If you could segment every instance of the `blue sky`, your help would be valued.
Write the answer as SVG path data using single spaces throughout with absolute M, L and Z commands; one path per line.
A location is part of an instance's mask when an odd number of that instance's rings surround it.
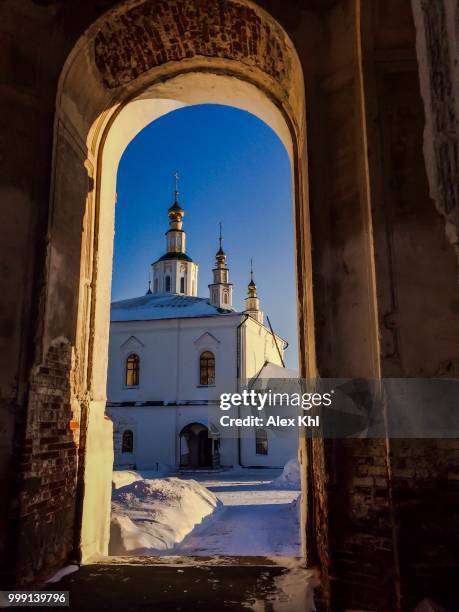
M 150 124 L 130 143 L 123 155 L 118 169 L 116 219 L 112 297 L 114 301 L 143 295 L 147 287 L 149 265 L 165 252 L 165 232 L 168 226 L 167 210 L 173 201 L 174 173 L 178 171 L 180 178 L 180 203 L 185 211 L 184 228 L 187 233 L 187 252 L 199 265 L 199 296 L 207 297 L 218 244 L 218 223 L 223 222 L 224 249 L 227 254 L 235 308 L 242 310 L 249 280 L 250 258 L 254 259 L 254 277 L 263 309 L 269 316 L 275 331 L 288 340 L 290 345 L 286 353 L 286 365 L 297 369 L 297 343 L 291 178 L 288 155 L 279 139 L 268 126 L 249 113 L 225 106 L 201 105 L 185 108 L 168 114 Z

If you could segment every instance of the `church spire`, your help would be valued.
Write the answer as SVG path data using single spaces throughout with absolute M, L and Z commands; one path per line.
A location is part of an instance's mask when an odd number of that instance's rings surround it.
M 216 254 L 216 266 L 213 270 L 213 283 L 209 285 L 210 295 L 210 302 L 217 307 L 227 309 L 232 309 L 232 284 L 228 282 L 229 269 L 227 268 L 226 255 L 222 247 L 223 238 L 221 221 L 219 224 L 219 248 Z
M 222 224 L 220 221 L 219 226 L 219 248 L 216 254 L 216 257 L 217 267 L 225 267 L 226 265 L 226 255 L 223 250 L 222 245 L 223 238 L 222 233 Z
M 260 309 L 260 300 L 257 294 L 257 288 L 253 278 L 253 261 L 251 258 L 250 263 L 250 281 L 248 284 L 248 291 L 247 296 L 245 300 L 246 304 L 246 308 L 245 312 L 253 318 L 262 323 L 264 317 L 263 313 Z
M 185 212 L 179 203 L 179 175 L 175 172 L 174 177 L 175 181 L 174 198 L 173 204 L 168 208 L 169 228 L 166 234 L 166 253 L 158 260 L 152 264 L 153 287 L 153 293 L 171 293 L 192 296 L 197 296 L 198 267 L 186 253 L 186 234 L 183 228 L 183 219 Z
M 169 221 L 170 229 L 169 231 L 173 230 L 182 231 L 183 218 L 185 213 L 182 207 L 180 206 L 178 201 L 179 191 L 178 187 L 179 183 L 179 176 L 177 172 L 174 175 L 175 180 L 174 201 L 172 205 L 168 210 Z M 185 252 L 184 245 L 183 243 L 183 252 Z M 168 242 L 168 251 L 170 246 Z

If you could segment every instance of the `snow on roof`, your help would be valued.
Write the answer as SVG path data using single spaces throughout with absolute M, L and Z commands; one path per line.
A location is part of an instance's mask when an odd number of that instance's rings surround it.
M 266 362 L 258 374 L 249 381 L 249 387 L 253 389 L 264 390 L 275 387 L 275 392 L 286 392 L 288 393 L 301 392 L 301 386 L 299 380 L 299 372 L 270 362 Z
M 283 367 L 278 365 L 267 361 L 257 376 L 258 379 L 299 379 L 299 372 L 295 370 Z
M 223 309 L 212 305 L 208 299 L 204 298 L 165 293 L 159 294 L 149 294 L 139 297 L 111 303 L 111 322 L 155 320 L 174 318 L 183 318 L 231 315 L 240 314 L 231 309 Z

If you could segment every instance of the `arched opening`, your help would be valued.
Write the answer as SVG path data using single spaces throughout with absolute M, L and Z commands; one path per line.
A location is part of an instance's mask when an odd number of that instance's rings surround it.
M 110 285 L 113 245 L 114 208 L 116 199 L 116 170 L 122 154 L 129 142 L 148 124 L 172 110 L 195 104 L 224 104 L 248 111 L 258 117 L 275 131 L 287 150 L 291 162 L 297 263 L 308 257 L 309 242 L 308 227 L 304 220 L 306 205 L 306 157 L 304 87 L 301 68 L 293 45 L 283 30 L 265 11 L 244 0 L 229 4 L 234 17 L 243 8 L 244 18 L 263 24 L 263 35 L 256 45 L 259 51 L 255 57 L 245 57 L 256 47 L 250 47 L 244 52 L 230 51 L 226 45 L 208 52 L 204 58 L 199 52 L 185 59 L 171 57 L 164 65 L 154 54 L 138 63 L 144 67 L 140 72 L 130 73 L 128 67 L 112 65 L 112 52 L 107 54 L 108 27 L 124 28 L 128 20 L 135 17 L 139 6 L 149 6 L 151 0 L 147 0 L 133 8 L 127 3 L 108 13 L 90 28 L 71 54 L 61 76 L 58 95 L 55 146 L 56 163 L 60 168 L 54 188 L 54 206 L 56 211 L 79 210 L 83 220 L 81 264 L 78 274 L 79 296 L 77 321 L 73 332 L 79 357 L 77 374 L 81 391 L 88 390 L 88 403 L 80 407 L 88 432 L 84 454 L 84 497 L 81 508 L 82 520 L 80 547 L 83 559 L 95 553 L 107 553 L 110 508 L 110 472 L 113 460 L 111 423 L 104 419 Z M 307 362 L 313 365 L 313 353 L 305 350 L 308 321 L 305 310 L 313 304 L 304 298 L 312 284 L 305 284 L 303 264 L 296 268 L 300 299 L 299 303 L 301 368 L 305 373 Z M 68 261 L 57 257 L 52 237 L 58 228 L 51 229 L 51 283 L 68 284 Z M 302 439 L 302 517 L 306 525 L 306 443 Z M 56 319 L 49 317 L 45 332 L 45 344 L 52 341 L 56 333 Z M 122 35 L 115 43 L 129 55 L 135 52 L 130 43 L 130 37 Z M 62 188 L 61 177 L 76 175 L 84 179 L 75 182 L 70 191 Z M 48 313 L 59 307 L 56 292 L 48 294 Z M 82 74 L 87 75 L 89 96 L 83 93 L 79 84 Z M 236 29 L 230 27 L 224 35 L 239 37 Z M 207 385 L 212 378 L 207 360 Z M 63 216 L 59 214 L 53 218 L 56 225 Z M 273 67 L 273 52 L 279 67 Z M 262 52 L 268 45 L 271 50 L 269 54 Z M 165 290 L 175 290 L 171 283 Z M 163 27 L 156 21 L 152 27 Z M 200 38 L 200 27 L 195 35 Z M 196 290 L 196 279 L 191 285 Z
M 215 465 L 216 458 L 218 454 L 218 440 L 210 436 L 208 428 L 200 423 L 191 423 L 184 427 L 179 434 L 180 462 L 180 466 L 184 468 L 209 468 Z
M 133 453 L 134 449 L 134 435 L 132 430 L 126 430 L 123 432 L 122 439 L 122 453 Z
M 273 498 L 269 513 L 263 512 L 261 492 L 297 456 L 298 442 L 294 435 L 285 439 L 276 435 L 261 453 L 256 451 L 255 436 L 217 435 L 206 428 L 219 423 L 218 394 L 238 386 L 236 362 L 243 380 L 256 377 L 268 362 L 282 370 L 279 349 L 291 369 L 297 369 L 293 232 L 291 212 L 291 164 L 285 148 L 271 128 L 252 114 L 224 105 L 193 105 L 173 111 L 146 126 L 125 149 L 118 168 L 107 394 L 107 413 L 113 420 L 115 457 L 113 480 L 122 480 L 127 458 L 119 452 L 120 432 L 128 422 L 136 425 L 136 468 L 151 488 L 172 473 L 179 492 L 191 477 L 204 495 L 215 490 L 227 507 L 225 536 L 213 538 L 210 516 L 199 549 L 208 551 L 204 542 L 218 544 L 218 554 L 238 554 L 237 536 L 232 517 L 248 500 L 260 515 L 260 535 L 273 524 L 280 525 L 286 514 L 290 520 L 283 527 L 283 545 L 291 541 L 291 555 L 299 554 L 299 524 L 296 514 L 283 512 L 299 493 L 298 479 L 292 486 L 292 493 L 266 493 L 266 500 Z M 132 345 L 133 335 L 142 348 L 143 374 L 141 389 L 127 391 L 119 388 L 117 373 L 120 349 Z M 151 283 L 146 284 L 145 278 L 163 277 L 165 268 L 178 283 L 170 298 L 151 290 Z M 112 512 L 112 525 L 124 515 L 137 521 L 134 489 L 124 502 L 118 501 Z M 187 276 L 201 280 L 195 297 L 178 282 L 190 264 Z M 125 555 L 116 531 L 111 532 L 110 554 Z M 156 529 L 147 513 L 136 525 L 140 533 Z M 256 536 L 266 555 L 279 549 L 273 539 L 262 545 L 263 536 Z M 244 500 L 238 492 L 237 482 L 245 482 Z M 230 493 L 220 493 L 228 479 L 232 481 Z M 256 263 L 255 285 L 250 263 L 254 256 Z M 186 427 L 190 423 L 205 423 L 205 429 Z M 275 335 L 266 323 L 266 315 L 274 322 Z M 216 289 L 215 306 L 211 306 L 212 287 Z M 247 307 L 254 308 L 254 317 L 247 317 Z M 180 176 L 169 171 L 176 166 L 180 171 Z
M 451 330 L 457 314 L 455 262 L 434 212 L 423 173 L 422 134 L 425 127 L 430 192 L 445 214 L 455 197 L 454 168 L 444 157 L 454 156 L 455 133 L 453 101 L 451 22 L 444 13 L 452 3 L 359 1 L 282 3 L 262 2 L 276 13 L 295 42 L 307 80 L 308 108 L 308 143 L 313 154 L 307 161 L 304 136 L 302 83 L 292 76 L 300 65 L 282 28 L 254 3 L 239 1 L 164 2 L 138 0 L 118 3 L 82 34 L 65 66 L 58 91 L 51 187 L 48 195 L 50 118 L 54 110 L 55 79 L 69 48 L 102 7 L 116 3 L 28 2 L 19 31 L 13 2 L 5 8 L 8 52 L 4 54 L 8 73 L 4 103 L 15 109 L 6 128 L 15 144 L 8 153 L 12 192 L 3 200 L 22 220 L 5 225 L 7 260 L 17 259 L 20 241 L 29 244 L 20 259 L 38 271 L 34 282 L 19 290 L 21 274 L 15 274 L 12 295 L 24 295 L 24 306 L 12 302 L 5 308 L 4 327 L 14 332 L 15 349 L 6 351 L 6 384 L 23 396 L 15 422 L 26 458 L 17 479 L 21 499 L 13 495 L 12 547 L 25 574 L 41 575 L 75 548 L 85 559 L 106 549 L 110 467 L 113 452 L 110 422 L 104 416 L 104 398 L 113 192 L 104 191 L 103 153 L 109 151 L 110 132 L 126 106 L 161 83 L 156 98 L 187 105 L 190 101 L 165 86 L 185 73 L 226 78 L 226 94 L 214 81 L 200 101 L 222 100 L 231 103 L 233 88 L 238 104 L 262 110 L 264 95 L 285 120 L 292 140 L 297 253 L 300 348 L 303 372 L 315 377 L 312 325 L 312 286 L 314 291 L 320 372 L 324 376 L 425 376 L 455 372 L 457 368 L 455 337 Z M 314 509 L 324 577 L 332 566 L 339 607 L 377 607 L 376 595 L 387 590 L 390 610 L 422 588 L 407 589 L 406 576 L 415 584 L 412 568 L 423 566 L 437 576 L 446 556 L 417 537 L 419 553 L 408 562 L 399 552 L 404 530 L 400 520 L 408 489 L 415 505 L 446 487 L 443 466 L 451 462 L 450 449 L 431 449 L 438 462 L 436 469 L 429 457 L 429 476 L 410 476 L 405 467 L 426 456 L 414 447 L 410 461 L 404 457 L 406 448 L 387 441 L 372 445 L 329 443 L 308 446 L 309 464 L 314 463 Z M 56 495 L 62 474 L 60 458 L 42 458 L 49 431 L 37 432 L 42 410 L 48 412 L 46 390 L 61 380 L 50 429 L 63 431 L 58 442 L 65 443 L 66 482 Z M 372 568 L 361 599 L 356 601 L 354 568 L 370 560 Z M 373 467 L 379 465 L 382 477 L 357 481 L 362 464 Z M 174 16 L 190 9 L 192 26 L 184 37 Z M 314 284 L 310 276 L 309 211 L 314 229 Z M 434 525 L 450 540 L 450 518 L 445 513 Z M 129 140 L 139 123 L 127 121 L 125 137 L 118 131 L 120 147 Z M 453 479 L 439 505 L 450 509 Z M 19 90 L 20 72 L 38 76 Z M 308 169 L 311 177 L 311 207 L 305 197 Z M 418 67 L 422 68 L 423 106 L 418 87 Z M 10 432 L 14 423 L 10 404 L 6 404 Z M 47 503 L 35 503 L 52 489 Z M 225 19 L 219 22 L 216 7 L 222 8 Z M 362 496 L 369 502 L 362 517 Z M 413 39 L 417 33 L 419 47 L 417 57 Z M 414 32 L 411 6 L 418 21 Z M 34 163 L 38 147 L 45 153 Z M 18 324 L 20 318 L 27 322 L 29 331 Z M 453 211 L 449 233 L 454 239 Z M 29 51 L 17 54 L 20 43 Z

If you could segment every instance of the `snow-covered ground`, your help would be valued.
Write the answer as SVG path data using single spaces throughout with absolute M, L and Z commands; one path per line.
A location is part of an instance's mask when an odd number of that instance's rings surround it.
M 199 525 L 180 543 L 174 547 L 172 554 L 195 556 L 235 555 L 246 556 L 300 556 L 300 537 L 297 499 L 299 495 L 299 490 L 277 489 L 270 483 L 281 475 L 281 470 L 258 470 L 231 471 L 197 477 L 193 476 L 222 502 L 222 507 Z
M 300 542 L 298 508 L 299 486 L 296 462 L 290 462 L 284 470 L 243 469 L 214 473 L 195 473 L 177 478 L 157 478 L 158 473 L 115 472 L 112 502 L 112 523 L 110 547 L 110 554 L 205 556 L 227 555 L 256 556 L 300 556 Z

